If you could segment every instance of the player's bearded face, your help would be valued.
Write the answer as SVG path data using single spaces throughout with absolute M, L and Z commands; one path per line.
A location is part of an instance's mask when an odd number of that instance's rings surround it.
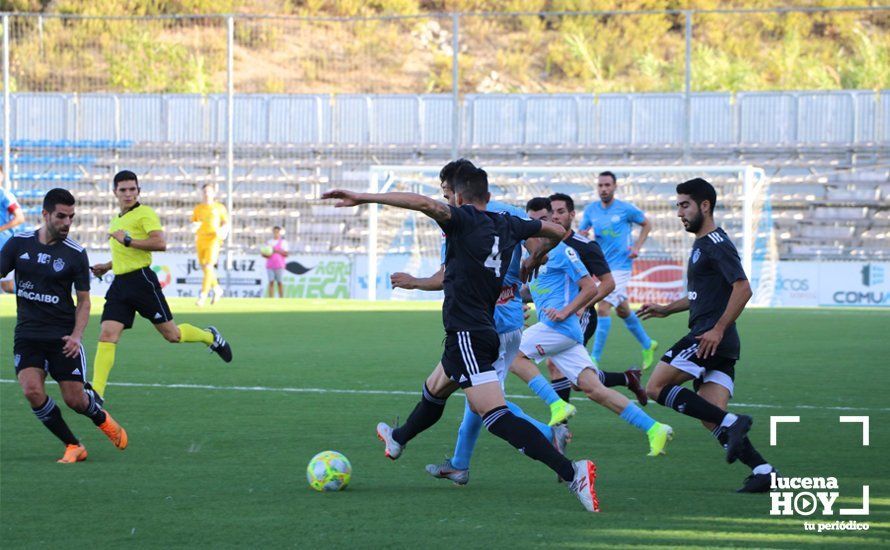
M 49 235 L 52 240 L 57 240 L 64 239 L 68 236 L 74 216 L 74 206 L 56 205 L 55 210 L 51 213 L 44 212 L 44 218 Z
M 616 187 L 615 183 L 608 177 L 601 177 L 598 182 L 598 192 L 602 202 L 609 203 L 613 200 Z
M 701 211 L 699 205 L 689 199 L 681 200 L 678 204 L 678 214 L 683 224 L 686 231 L 692 233 L 696 233 L 700 230 L 703 223 L 703 216 Z
M 553 209 L 550 221 L 559 225 L 567 230 L 571 228 L 574 217 L 574 212 L 570 212 L 562 201 L 553 201 L 552 205 Z

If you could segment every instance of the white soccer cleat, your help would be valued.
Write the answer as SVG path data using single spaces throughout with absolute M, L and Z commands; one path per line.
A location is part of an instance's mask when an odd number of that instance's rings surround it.
M 380 440 L 384 442 L 385 446 L 385 455 L 392 460 L 398 459 L 404 447 L 393 439 L 392 434 L 393 429 L 386 423 L 380 422 L 377 426 L 377 435 Z
M 599 502 L 595 491 L 596 471 L 596 466 L 593 461 L 587 460 L 581 460 L 573 463 L 575 472 L 573 480 L 569 486 L 569 490 L 578 498 L 587 511 L 592 512 L 600 512 Z

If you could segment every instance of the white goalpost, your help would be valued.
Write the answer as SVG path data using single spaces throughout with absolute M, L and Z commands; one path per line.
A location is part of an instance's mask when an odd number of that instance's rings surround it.
M 599 200 L 596 187 L 598 174 L 607 170 L 616 174 L 618 182 L 616 198 L 632 203 L 645 212 L 654 227 L 634 266 L 630 289 L 630 302 L 667 301 L 678 298 L 685 289 L 685 263 L 694 237 L 686 232 L 676 216 L 676 184 L 701 176 L 714 184 L 718 194 L 715 216 L 718 226 L 723 227 L 738 247 L 745 271 L 751 281 L 754 292 L 753 305 L 771 304 L 778 258 L 774 240 L 768 179 L 762 169 L 749 165 L 605 165 L 589 166 L 567 165 L 499 165 L 482 167 L 488 172 L 492 199 L 522 207 L 531 198 L 559 192 L 573 196 L 576 212 L 576 230 L 586 205 Z M 379 292 L 375 283 L 381 273 L 395 269 L 426 277 L 438 268 L 441 245 L 441 229 L 421 214 L 378 205 L 368 205 L 368 300 L 377 300 Z M 438 165 L 376 165 L 369 168 L 369 191 L 373 193 L 391 191 L 410 191 L 441 199 Z M 388 292 L 390 299 L 426 299 L 442 296 L 418 292 Z M 381 286 L 385 288 L 390 284 L 386 279 Z

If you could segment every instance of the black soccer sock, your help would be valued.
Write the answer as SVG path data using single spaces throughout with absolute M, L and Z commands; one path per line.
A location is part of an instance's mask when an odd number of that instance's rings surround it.
M 73 434 L 64 420 L 60 409 L 51 397 L 47 396 L 47 400 L 42 406 L 32 409 L 35 415 L 52 433 L 66 445 L 78 445 L 79 441 Z
M 628 383 L 626 375 L 622 372 L 609 372 L 598 370 L 598 375 L 601 382 L 605 387 L 626 386 Z
M 657 403 L 671 408 L 681 413 L 701 420 L 719 425 L 723 420 L 727 413 L 698 395 L 694 392 L 681 386 L 673 385 L 666 385 L 662 390 L 657 399 Z
M 86 410 L 77 412 L 90 418 L 94 425 L 98 426 L 105 422 L 106 418 L 106 414 L 99 403 L 90 391 L 83 392 L 86 394 L 89 400 L 88 406 Z
M 551 386 L 558 396 L 564 401 L 568 402 L 570 401 L 571 387 L 571 382 L 565 377 L 554 379 L 551 382 Z
M 403 425 L 393 430 L 392 435 L 393 439 L 401 445 L 404 445 L 420 433 L 435 424 L 441 417 L 443 413 L 446 399 L 434 397 L 424 383 L 422 397 L 420 401 L 416 406 Z
M 521 452 L 531 458 L 544 463 L 560 476 L 564 481 L 572 481 L 574 474 L 574 469 L 571 461 L 557 451 L 549 441 L 529 422 L 512 414 L 505 405 L 491 410 L 483 416 L 483 424 L 491 433 L 505 440 Z
M 739 453 L 738 457 L 740 461 L 753 470 L 755 467 L 768 463 L 754 447 L 747 436 L 746 436 L 743 442 L 743 446 Z M 721 426 L 717 426 L 712 432 L 715 436 L 720 444 L 725 450 L 727 442 L 727 437 L 725 429 Z

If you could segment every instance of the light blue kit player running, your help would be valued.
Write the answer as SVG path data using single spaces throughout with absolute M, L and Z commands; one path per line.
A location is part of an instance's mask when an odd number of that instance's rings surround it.
M 597 369 L 583 345 L 583 334 L 577 312 L 582 310 L 596 296 L 596 286 L 575 250 L 562 242 L 548 254 L 548 260 L 528 286 L 539 317 L 539 322 L 524 331 L 514 364 L 532 364 L 549 358 L 564 375 L 593 401 L 618 414 L 621 418 L 647 435 L 650 447 L 649 456 L 659 456 L 674 433 L 671 427 L 655 421 L 625 396 L 610 388 L 605 387 L 600 380 Z M 549 199 L 541 197 L 530 200 L 527 206 L 528 215 L 535 220 L 549 221 L 550 207 Z
M 518 351 L 524 324 L 524 314 L 522 301 L 519 295 L 521 252 L 517 247 L 504 279 L 501 294 L 496 305 L 494 315 L 496 328 L 500 340 L 499 357 L 493 366 L 502 386 Z M 507 405 L 513 414 L 522 417 L 534 425 L 560 452 L 564 451 L 569 435 L 567 427 L 560 423 L 575 413 L 575 407 L 561 399 L 537 367 L 533 365 L 529 368 L 517 373 L 529 386 L 551 409 L 550 426 L 529 416 L 515 403 L 507 401 Z M 428 464 L 425 470 L 434 477 L 448 479 L 460 485 L 468 484 L 470 460 L 483 425 L 481 416 L 473 412 L 466 402 L 463 418 L 459 428 L 453 456 L 444 460 L 441 464 Z M 443 271 L 436 274 L 427 278 L 416 278 L 404 273 L 394 273 L 391 278 L 393 287 L 424 290 L 441 290 Z M 520 208 L 496 201 L 489 201 L 487 210 L 491 212 L 504 212 L 526 219 L 527 215 Z M 450 191 L 443 182 L 442 186 L 445 198 L 449 199 Z M 442 254 L 443 262 L 445 251 L 443 242 Z
M 14 195 L 6 188 L 0 186 L 0 248 L 4 245 L 8 239 L 23 228 L 21 227 L 25 220 L 23 211 Z M 14 272 L 10 272 L 6 277 L 0 279 L 0 286 L 4 292 L 11 293 L 15 292 L 14 285 Z
M 615 281 L 615 290 L 597 305 L 598 322 L 594 337 L 592 356 L 595 363 L 599 361 L 611 327 L 610 310 L 615 307 L 618 315 L 642 347 L 642 368 L 646 369 L 653 364 L 658 343 L 649 337 L 635 313 L 629 307 L 627 290 L 632 274 L 633 259 L 637 257 L 653 226 L 643 212 L 630 203 L 614 199 L 618 181 L 613 173 L 607 171 L 599 174 L 597 187 L 600 200 L 587 206 L 583 213 L 578 232 L 588 236 L 592 229 L 596 241 L 602 249 Z M 641 231 L 637 241 L 633 242 L 633 225 L 641 225 Z

